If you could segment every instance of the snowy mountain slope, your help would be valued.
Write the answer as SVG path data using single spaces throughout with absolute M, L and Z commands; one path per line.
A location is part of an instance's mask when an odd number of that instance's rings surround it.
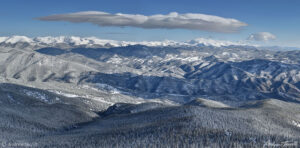
M 0 104 L 1 108 L 0 119 L 1 117 L 0 124 L 1 128 L 0 141 L 4 142 L 10 140 L 16 141 L 21 140 L 27 140 L 32 136 L 40 136 L 47 132 L 52 133 L 50 132 L 58 131 L 65 128 L 70 126 L 75 123 L 81 122 L 85 122 L 90 121 L 97 117 L 98 115 L 90 110 L 90 106 L 84 102 L 84 100 L 77 98 L 69 98 L 59 95 L 54 94 L 43 90 L 26 87 L 18 85 L 0 83 Z M 98 102 L 94 102 L 95 104 Z
M 226 145 L 236 143 L 242 146 L 260 147 L 271 138 L 272 142 L 299 141 L 300 130 L 298 126 L 300 122 L 300 109 L 298 104 L 281 101 L 274 99 L 270 99 L 250 102 L 235 108 L 219 107 L 221 103 L 207 100 L 203 103 L 209 106 L 195 105 L 194 101 L 184 105 L 167 105 L 159 103 L 150 103 L 134 104 L 118 103 L 110 107 L 106 110 L 90 110 L 92 104 L 102 104 L 98 102 L 86 98 L 74 97 L 67 97 L 43 90 L 11 84 L 0 84 L 0 102 L 1 110 L 0 117 L 1 133 L 0 138 L 2 142 L 11 143 L 8 141 L 13 139 L 14 143 L 24 142 L 33 147 L 45 147 L 49 146 L 56 147 L 75 147 L 73 146 L 98 147 L 100 146 L 111 147 L 111 142 L 120 147 L 126 147 L 130 145 L 134 142 L 141 143 L 133 146 L 137 147 L 146 145 L 155 147 L 155 145 L 165 146 L 180 143 L 186 140 L 190 141 L 188 145 L 205 145 L 209 146 L 220 145 Z M 28 95 L 28 91 L 32 94 L 41 94 L 39 95 Z M 47 97 L 49 101 L 44 101 L 43 97 Z M 206 135 L 212 135 L 207 138 Z
M 213 147 L 215 146 L 237 144 L 242 147 L 262 147 L 270 138 L 274 139 L 278 143 L 289 140 L 294 141 L 299 141 L 300 130 L 294 123 L 300 120 L 298 116 L 300 110 L 296 104 L 270 99 L 272 100 L 253 102 L 253 104 L 263 104 L 258 106 L 230 109 L 209 108 L 198 106 L 185 105 L 183 106 L 161 107 L 139 112 L 131 112 L 134 108 L 138 108 L 142 105 L 119 104 L 111 107 L 101 115 L 106 115 L 89 123 L 80 125 L 61 134 L 55 134 L 46 138 L 41 138 L 35 139 L 43 146 L 49 145 L 48 140 L 59 141 L 54 144 L 56 146 L 66 145 L 72 147 L 76 142 L 76 146 L 91 146 L 95 145 L 105 147 L 112 147 L 116 146 L 125 147 L 129 146 L 140 147 L 148 146 L 152 147 L 167 146 L 174 146 L 186 141 L 185 146 L 193 146 L 200 147 L 204 145 Z M 59 139 L 65 139 L 61 142 Z
M 200 106 L 204 107 L 217 108 L 230 108 L 229 106 L 220 102 L 206 99 L 198 98 L 199 99 L 195 99 L 190 102 L 189 102 L 184 105 L 189 105 Z
M 48 90 L 60 95 L 71 96 L 75 96 L 85 98 L 89 98 L 98 101 L 102 102 L 101 107 L 102 109 L 106 109 L 110 105 L 117 102 L 134 103 L 138 103 L 145 102 L 144 99 L 135 97 L 121 92 L 119 90 L 109 86 L 109 85 L 99 83 L 93 84 L 88 84 L 80 83 L 80 78 L 91 71 L 95 72 L 104 71 L 113 67 L 108 64 L 102 64 L 96 63 L 96 66 L 89 66 L 93 62 L 89 60 L 85 60 L 88 64 L 84 63 L 76 62 L 62 58 L 43 55 L 33 51 L 27 51 L 16 49 L 7 48 L 1 49 L 0 58 L 0 83 L 10 83 L 23 85 Z M 33 96 L 37 96 L 38 94 L 30 92 L 26 92 Z M 160 101 L 159 99 L 155 99 L 152 101 Z M 108 87 L 100 87 L 105 85 Z
M 216 100 L 232 105 L 258 99 L 273 98 L 298 102 L 300 97 L 300 68 L 294 59 L 293 53 L 297 54 L 297 51 L 289 51 L 283 52 L 263 50 L 259 50 L 254 47 L 238 46 L 216 47 L 209 46 L 197 47 L 151 47 L 140 45 L 133 46 L 106 48 L 73 48 L 69 49 L 48 47 L 35 50 L 25 50 L 21 48 L 11 48 L 5 47 L 1 48 L 0 74 L 2 78 L 20 82 L 22 84 L 30 82 L 37 86 L 40 83 L 50 84 L 55 83 L 68 84 L 75 87 L 86 85 L 90 87 L 111 93 L 115 93 L 132 97 L 139 97 L 147 99 L 159 98 L 171 100 L 180 103 L 184 103 L 197 97 Z M 284 62 L 283 57 L 278 55 L 286 55 Z

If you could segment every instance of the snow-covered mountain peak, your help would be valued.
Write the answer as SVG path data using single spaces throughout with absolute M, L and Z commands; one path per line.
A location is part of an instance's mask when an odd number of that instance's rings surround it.
M 30 38 L 25 36 L 13 36 L 11 37 L 0 37 L 0 41 L 3 42 L 7 43 L 8 44 L 14 44 L 19 42 L 26 43 L 31 43 L 34 41 Z
M 7 37 L 0 37 L 0 43 L 1 43 L 7 40 L 9 38 Z
M 188 44 L 194 46 L 213 46 L 218 47 L 225 46 L 236 45 L 240 45 L 244 46 L 248 44 L 243 43 L 235 42 L 220 40 L 216 40 L 207 38 L 198 38 L 188 41 Z
M 105 45 L 105 44 L 111 42 L 115 42 L 111 40 L 103 40 L 95 37 L 91 37 L 83 38 L 75 36 L 66 36 L 52 37 L 48 36 L 46 37 L 37 37 L 33 39 L 36 43 L 49 44 L 63 44 L 61 43 L 76 45 L 86 45 L 90 44 Z

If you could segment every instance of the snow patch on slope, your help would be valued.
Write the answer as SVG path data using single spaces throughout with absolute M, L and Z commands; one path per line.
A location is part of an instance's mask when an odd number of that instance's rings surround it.
M 54 90 L 50 90 L 48 91 L 65 97 L 72 98 L 86 98 L 91 99 L 107 104 L 111 105 L 114 103 L 110 102 L 109 102 L 103 99 L 103 98 L 91 96 L 92 95 L 80 95 L 72 94 L 60 91 Z
M 66 93 L 61 91 L 54 90 L 50 90 L 48 91 L 62 96 L 63 96 L 71 98 L 75 98 L 80 97 L 80 96 L 73 94 Z
M 297 122 L 293 120 L 292 122 L 295 126 L 300 128 L 300 122 Z
M 24 89 L 23 92 L 24 93 L 28 96 L 31 97 L 38 99 L 44 102 L 49 103 L 50 102 L 48 97 L 44 94 L 39 92 L 33 91 L 28 90 Z

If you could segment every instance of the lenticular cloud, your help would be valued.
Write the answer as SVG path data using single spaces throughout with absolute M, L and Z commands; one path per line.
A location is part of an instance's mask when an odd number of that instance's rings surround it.
M 120 13 L 112 14 L 104 12 L 96 11 L 85 11 L 83 12 L 72 13 L 64 14 L 59 14 L 41 17 L 37 18 L 38 20 L 47 21 L 65 21 L 75 23 L 90 23 L 102 26 L 130 27 L 135 27 L 147 29 L 153 29 L 157 28 L 164 29 L 182 29 L 199 30 L 215 32 L 229 33 L 238 32 L 242 27 L 247 26 L 247 24 L 235 19 L 203 14 L 195 13 L 189 13 L 181 14 L 174 12 L 164 15 L 160 14 L 148 16 L 137 14 L 126 14 Z

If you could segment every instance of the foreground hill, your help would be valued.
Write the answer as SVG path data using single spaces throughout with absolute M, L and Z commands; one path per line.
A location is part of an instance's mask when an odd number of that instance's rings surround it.
M 299 141 L 300 131 L 300 109 L 298 104 L 281 101 L 274 99 L 269 99 L 247 103 L 239 107 L 230 107 L 222 105 L 222 103 L 214 101 L 206 101 L 202 99 L 181 105 L 170 105 L 153 102 L 138 104 L 117 103 L 106 110 L 97 110 L 96 105 L 102 103 L 84 98 L 70 98 L 51 93 L 43 90 L 9 84 L 2 84 L 0 90 L 1 100 L 1 114 L 0 118 L 1 130 L 1 140 L 8 145 L 25 143 L 31 147 L 145 147 L 183 146 L 194 147 L 204 146 L 217 147 L 224 146 L 261 147 L 268 142 L 278 143 L 290 141 Z

